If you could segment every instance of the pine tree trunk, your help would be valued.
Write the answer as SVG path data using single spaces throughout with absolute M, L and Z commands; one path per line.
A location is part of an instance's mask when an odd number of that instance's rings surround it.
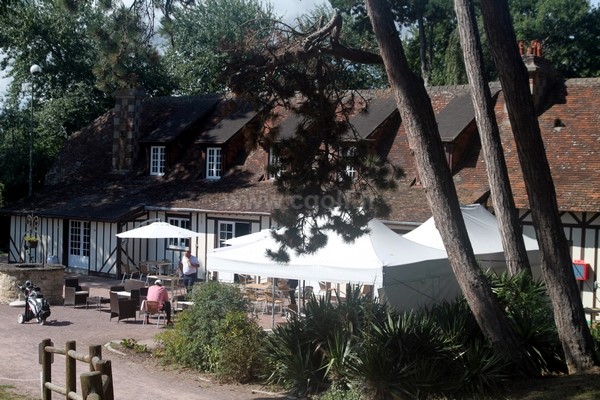
M 478 265 L 468 237 L 449 167 L 446 161 L 432 106 L 422 81 L 410 71 L 399 37 L 393 22 L 389 8 L 385 3 L 379 0 L 366 0 L 367 9 L 379 46 L 389 80 L 396 98 L 396 102 L 406 130 L 410 146 L 414 152 L 417 165 L 436 226 L 439 228 L 453 271 L 467 301 L 480 327 L 497 350 L 514 361 L 515 365 L 526 375 L 537 374 L 522 348 L 490 286 Z
M 479 36 L 471 0 L 455 0 L 455 8 L 464 60 L 470 86 L 472 100 L 475 111 L 475 116 L 482 144 L 482 149 L 495 210 L 501 235 L 507 267 L 509 274 L 514 275 L 522 271 L 532 274 L 519 222 L 518 213 L 515 206 L 502 147 L 492 99 L 489 87 L 485 79 L 484 65 Z
M 552 302 L 555 321 L 570 373 L 591 369 L 597 362 L 592 337 L 586 321 L 580 296 L 574 275 L 567 241 L 562 228 L 554 187 L 529 86 L 528 75 L 519 52 L 506 0 L 482 0 L 481 4 L 485 28 L 495 62 L 498 69 L 525 183 L 537 238 L 542 254 L 542 270 L 546 286 Z

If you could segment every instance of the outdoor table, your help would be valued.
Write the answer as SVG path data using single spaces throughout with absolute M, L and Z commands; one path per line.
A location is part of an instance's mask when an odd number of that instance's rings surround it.
M 172 272 L 172 263 L 167 260 L 147 260 L 139 262 L 147 266 L 149 271 L 153 271 L 155 273 L 159 275 L 166 275 Z
M 125 291 L 118 291 L 114 292 L 117 293 L 118 297 L 123 298 L 130 298 L 131 296 L 131 292 Z
M 272 283 L 268 282 L 264 283 L 253 283 L 245 285 L 245 289 L 246 288 L 254 290 L 263 290 L 267 289 L 272 288 Z
M 178 311 L 182 311 L 190 307 L 195 303 L 191 301 L 177 301 L 176 304 L 175 310 Z

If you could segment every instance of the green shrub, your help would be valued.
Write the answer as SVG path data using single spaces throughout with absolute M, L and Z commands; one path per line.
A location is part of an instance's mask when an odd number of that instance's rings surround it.
M 231 311 L 220 322 L 215 339 L 217 345 L 211 349 L 210 370 L 223 380 L 244 383 L 250 382 L 255 380 L 264 364 L 263 354 L 259 351 L 264 345 L 266 334 L 254 319 L 248 317 L 248 313 L 244 311 Z
M 122 339 L 120 343 L 123 347 L 128 349 L 132 349 L 137 353 L 145 353 L 149 352 L 147 345 L 143 345 L 138 343 L 137 340 L 130 338 L 132 339 Z
M 248 382 L 257 375 L 257 366 L 261 365 L 260 353 L 255 350 L 261 348 L 264 337 L 262 330 L 255 321 L 247 317 L 248 304 L 237 286 L 210 281 L 194 287 L 191 297 L 194 305 L 179 314 L 174 329 L 166 330 L 158 336 L 163 345 L 162 357 L 164 361 L 194 368 L 200 371 L 216 373 L 220 379 Z
M 594 343 L 595 350 L 597 355 L 600 355 L 600 323 L 595 323 L 591 325 L 590 329 L 591 333 Z

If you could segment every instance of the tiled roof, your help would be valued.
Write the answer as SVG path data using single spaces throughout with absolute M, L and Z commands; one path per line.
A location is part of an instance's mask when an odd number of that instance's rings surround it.
M 576 79 L 566 81 L 565 91 L 559 101 L 541 114 L 538 118 L 556 192 L 559 209 L 565 211 L 600 211 L 600 78 Z M 498 123 L 502 131 L 503 144 L 516 204 L 518 208 L 528 208 L 528 200 L 523 181 L 517 154 L 507 115 L 501 113 Z M 496 109 L 501 111 L 504 107 L 503 99 L 499 99 Z
M 216 95 L 205 95 L 202 96 L 166 97 L 150 98 L 144 99 L 142 111 L 142 123 L 141 132 L 149 132 L 140 137 L 140 143 L 164 143 L 172 141 L 182 132 L 191 127 L 194 122 L 198 121 L 213 110 L 221 98 Z M 152 128 L 145 130 L 144 128 L 148 126 Z M 154 118 L 158 119 L 153 121 Z
M 219 104 L 212 116 L 211 120 L 201 131 L 196 140 L 197 143 L 223 144 L 238 132 L 254 118 L 256 117 L 257 113 L 252 105 L 247 102 L 239 100 L 235 101 L 231 100 L 222 100 Z
M 164 177 L 152 177 L 134 174 L 124 175 L 111 173 L 112 112 L 108 112 L 70 138 L 48 179 L 48 186 L 43 193 L 37 193 L 31 198 L 5 209 L 5 211 L 27 213 L 68 218 L 85 218 L 114 221 L 123 219 L 145 207 L 155 207 L 167 209 L 188 209 L 237 212 L 269 213 L 280 204 L 281 198 L 276 192 L 272 181 L 264 180 L 264 170 L 257 166 L 257 160 L 267 160 L 266 153 L 250 157 L 245 165 L 236 167 L 219 181 L 206 181 L 184 169 L 177 169 Z M 552 171 L 560 209 L 573 211 L 600 210 L 600 154 L 600 79 L 567 80 L 566 90 L 559 102 L 543 112 L 539 118 L 547 154 Z M 362 132 L 367 132 L 367 126 L 382 127 L 372 117 L 377 116 L 395 122 L 384 128 L 397 135 L 390 135 L 378 145 L 391 162 L 404 170 L 405 176 L 399 180 L 397 189 L 384 195 L 393 209 L 388 221 L 418 223 L 423 222 L 431 216 L 423 188 L 414 184 L 417 174 L 405 131 L 394 108 L 391 93 L 389 97 L 381 96 L 371 104 L 369 114 L 359 117 Z M 456 165 L 454 178 L 460 202 L 465 204 L 485 200 L 490 193 L 479 137 L 473 134 L 460 161 Z M 499 93 L 496 104 L 497 117 L 516 203 L 518 208 L 529 208 L 502 93 Z M 435 111 L 438 116 L 455 99 L 464 99 L 468 92 L 466 85 L 431 88 L 429 93 Z M 236 119 L 224 123 L 234 130 L 240 130 Z M 460 127 L 468 126 L 469 117 L 461 116 Z M 252 119 L 251 112 L 238 120 L 248 121 Z M 188 161 L 198 157 L 194 154 L 188 154 Z

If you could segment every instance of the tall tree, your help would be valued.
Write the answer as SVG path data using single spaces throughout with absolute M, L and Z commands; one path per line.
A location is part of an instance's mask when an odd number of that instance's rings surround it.
M 496 120 L 493 100 L 485 76 L 483 56 L 473 7 L 470 0 L 455 0 L 455 8 L 460 36 L 473 105 L 475 110 L 475 117 L 481 139 L 484 158 L 486 162 L 486 169 L 492 197 L 500 231 L 508 270 L 510 274 L 514 275 L 522 271 L 531 272 L 523 237 L 521 232 L 517 210 L 515 206 L 506 165 L 503 153 L 498 126 Z
M 528 42 L 535 40 L 542 42 L 546 58 L 552 61 L 563 77 L 595 77 L 600 75 L 600 55 L 598 51 L 598 44 L 600 40 L 600 11 L 597 7 L 592 9 L 588 0 L 510 0 L 509 5 L 510 13 L 513 19 L 513 25 L 517 39 Z
M 422 81 L 411 72 L 404 55 L 404 51 L 389 11 L 384 2 L 376 0 L 366 0 L 368 12 L 379 46 L 386 69 L 407 134 L 424 187 L 427 199 L 435 221 L 443 240 L 454 273 L 465 297 L 479 325 L 497 351 L 514 361 L 515 367 L 527 375 L 537 373 L 520 344 L 488 282 L 479 267 L 467 234 L 449 168 L 446 162 L 432 106 Z
M 384 216 L 388 210 L 382 199 L 381 192 L 395 187 L 394 173 L 401 173 L 385 160 L 370 155 L 368 143 L 354 131 L 349 118 L 357 112 L 369 112 L 361 92 L 347 89 L 348 83 L 353 81 L 354 67 L 343 58 L 359 62 L 380 62 L 380 56 L 349 48 L 338 42 L 342 19 L 337 12 L 328 23 L 312 26 L 308 32 L 301 32 L 286 26 L 273 35 L 277 40 L 265 35 L 250 37 L 237 46 L 229 63 L 228 86 L 236 93 L 243 94 L 261 105 L 265 125 L 274 127 L 265 135 L 254 138 L 254 143 L 260 142 L 273 148 L 278 159 L 278 169 L 269 171 L 278 178 L 274 181 L 279 191 L 292 200 L 289 206 L 276 211 L 273 217 L 288 230 L 277 238 L 283 243 L 280 250 L 271 256 L 285 261 L 289 247 L 298 253 L 311 253 L 323 246 L 327 239 L 324 229 L 333 228 L 350 241 L 366 232 L 366 224 L 374 216 Z M 297 120 L 292 138 L 278 135 L 281 129 L 275 122 L 281 114 L 288 114 L 291 121 Z M 356 177 L 350 176 L 346 171 L 350 165 L 356 172 Z
M 584 311 L 572 268 L 572 263 L 566 238 L 561 224 L 554 186 L 544 147 L 536 112 L 530 92 L 528 74 L 519 52 L 507 2 L 498 0 L 481 0 L 481 5 L 485 29 L 499 73 L 524 179 L 537 238 L 542 255 L 542 270 L 546 286 L 552 302 L 555 320 L 570 373 L 589 369 L 597 363 L 592 337 L 586 321 Z
M 11 8 L 0 8 L 0 49 L 4 55 L 0 67 L 12 79 L 3 107 L 2 145 L 4 150 L 0 156 L 0 164 L 12 167 L 0 170 L 0 182 L 4 182 L 8 201 L 26 195 L 29 132 L 31 100 L 35 100 L 33 121 L 34 146 L 33 169 L 34 187 L 42 186 L 46 172 L 66 137 L 88 123 L 113 105 L 112 94 L 115 89 L 133 84 L 132 79 L 146 88 L 149 93 L 156 95 L 170 93 L 172 86 L 151 43 L 151 30 L 142 21 L 143 10 L 134 6 L 125 7 L 120 3 L 114 3 L 110 9 L 99 3 L 40 0 L 34 2 L 18 0 L 11 2 Z M 32 77 L 29 72 L 31 64 L 40 64 L 42 73 Z M 35 78 L 34 93 L 30 85 Z
M 186 2 L 172 8 L 169 18 L 163 18 L 161 32 L 167 40 L 163 44 L 165 51 L 165 58 L 171 74 L 178 82 L 178 92 L 186 94 L 222 92 L 226 89 L 216 78 L 221 75 L 225 67 L 228 56 L 225 50 L 232 43 L 240 42 L 247 35 L 254 35 L 256 31 L 267 32 L 272 23 L 273 14 L 270 7 L 266 7 L 258 0 L 207 0 L 199 2 Z

